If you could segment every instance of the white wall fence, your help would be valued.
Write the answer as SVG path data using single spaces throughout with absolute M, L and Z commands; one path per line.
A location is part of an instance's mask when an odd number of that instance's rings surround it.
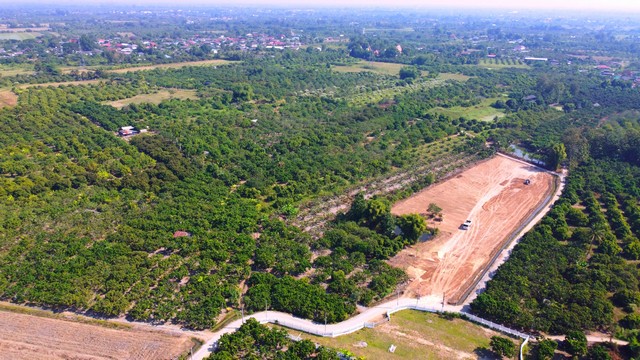
M 414 310 L 435 313 L 442 313 L 441 308 L 431 307 L 415 304 L 403 304 L 390 309 L 386 313 L 386 319 L 379 322 L 367 322 L 357 323 L 348 327 L 342 327 L 338 330 L 333 329 L 339 324 L 330 324 L 312 323 L 308 321 L 291 321 L 280 318 L 276 315 L 272 316 L 259 316 L 263 314 L 257 314 L 252 316 L 261 323 L 270 323 L 311 334 L 324 337 L 335 337 L 348 334 L 366 328 L 373 328 L 390 320 L 392 314 L 404 310 Z M 524 333 L 504 326 L 465 312 L 455 312 L 465 319 L 495 330 L 505 334 L 520 338 L 527 339 L 530 335 Z
M 502 325 L 495 323 L 465 312 L 459 312 L 458 314 L 471 321 L 482 325 L 497 331 L 516 337 L 527 339 L 529 335 L 506 327 Z M 410 305 L 409 304 L 405 305 L 399 306 L 387 312 L 387 317 L 396 312 L 408 309 L 436 313 L 441 313 L 442 311 L 436 308 L 417 305 Z

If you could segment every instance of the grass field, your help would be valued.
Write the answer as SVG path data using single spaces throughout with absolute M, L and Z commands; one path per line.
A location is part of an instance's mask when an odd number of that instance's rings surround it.
M 319 337 L 303 333 L 301 337 L 320 344 L 348 351 L 357 356 L 362 356 L 366 359 L 466 359 L 491 358 L 491 354 L 488 350 L 491 336 L 500 335 L 499 333 L 460 319 L 447 320 L 438 315 L 410 310 L 405 310 L 392 315 L 390 322 L 381 324 L 372 329 L 364 329 L 351 334 L 334 338 Z M 392 344 L 397 347 L 393 354 L 387 351 Z M 298 336 L 299 332 L 290 330 L 291 335 Z
M 13 32 L 11 33 L 0 33 L 0 40 L 18 40 L 20 41 L 30 39 L 34 39 L 43 35 L 39 32 Z
M 172 99 L 197 99 L 196 92 L 195 90 L 171 89 L 164 89 L 166 90 L 161 90 L 155 93 L 138 95 L 133 97 L 109 102 L 105 102 L 106 105 L 110 105 L 117 108 L 121 108 L 127 105 L 132 104 L 149 103 L 158 104 L 165 100 Z
M 414 80 L 412 83 L 395 87 L 392 83 L 387 87 L 369 92 L 353 94 L 348 101 L 353 105 L 359 106 L 376 103 L 384 99 L 392 98 L 395 96 L 405 92 L 418 91 L 420 90 L 444 85 L 446 80 L 466 81 L 470 78 L 464 75 L 448 73 L 441 73 L 436 79 L 422 78 Z
M 466 75 L 454 73 L 440 73 L 437 78 L 439 79 L 446 80 L 453 80 L 457 81 L 464 82 L 470 79 L 471 77 Z
M 496 98 L 491 98 L 487 99 L 484 99 L 480 104 L 469 107 L 465 107 L 459 106 L 448 108 L 437 107 L 432 110 L 432 113 L 442 114 L 453 119 L 463 117 L 467 119 L 474 119 L 482 121 L 492 121 L 497 116 L 498 118 L 505 116 L 504 111 L 500 109 L 496 109 L 490 106 L 498 99 Z
M 507 63 L 506 59 L 503 63 L 502 59 L 480 59 L 478 66 L 488 68 L 494 69 L 509 68 L 514 68 L 529 69 L 529 66 L 521 62 L 522 61 L 511 60 Z
M 6 65 L 2 64 L 0 67 L 0 76 L 3 77 L 19 75 L 32 74 L 34 73 L 33 67 L 27 64 Z

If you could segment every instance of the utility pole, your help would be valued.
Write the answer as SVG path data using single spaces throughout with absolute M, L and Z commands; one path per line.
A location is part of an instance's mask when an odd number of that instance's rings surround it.
M 444 312 L 445 300 L 445 293 L 443 293 L 442 308 L 442 312 Z
M 245 322 L 244 317 L 244 303 L 241 304 L 242 324 L 246 323 Z
M 266 315 L 265 316 L 267 321 L 268 319 L 268 303 L 269 302 L 265 301 L 265 311 Z
M 397 290 L 397 306 L 399 306 L 399 296 L 400 292 L 401 291 Z
M 327 330 L 327 317 L 326 312 L 325 310 L 324 317 L 325 325 L 325 329 L 324 330 L 326 336 Z

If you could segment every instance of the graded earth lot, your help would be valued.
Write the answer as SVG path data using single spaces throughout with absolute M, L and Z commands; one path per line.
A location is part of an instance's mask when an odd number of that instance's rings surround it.
M 436 226 L 440 231 L 439 235 L 430 241 L 423 242 L 402 251 L 388 262 L 392 265 L 405 269 L 411 280 L 407 288 L 408 295 L 445 297 L 447 302 L 454 303 L 458 301 L 511 235 L 542 203 L 553 190 L 554 176 L 534 166 L 500 155 L 475 166 L 444 182 L 437 184 L 395 204 L 392 208 L 392 214 L 425 213 L 429 203 L 435 203 L 443 209 L 443 222 L 429 221 L 429 226 Z M 473 222 L 468 230 L 461 230 L 460 225 L 469 219 Z M 530 179 L 531 183 L 525 186 L 525 179 Z
M 57 319 L 45 318 L 31 315 L 0 311 L 0 359 L 26 360 L 35 359 L 173 359 L 187 352 L 192 345 L 192 340 L 186 336 L 172 336 L 168 334 L 133 329 L 129 330 L 112 329 L 99 326 L 79 323 Z

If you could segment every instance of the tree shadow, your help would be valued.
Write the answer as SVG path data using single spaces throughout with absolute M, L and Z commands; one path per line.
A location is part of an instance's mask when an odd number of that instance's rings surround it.
M 478 347 L 472 352 L 474 352 L 479 360 L 500 360 L 501 358 L 495 353 L 488 349 L 484 347 Z

